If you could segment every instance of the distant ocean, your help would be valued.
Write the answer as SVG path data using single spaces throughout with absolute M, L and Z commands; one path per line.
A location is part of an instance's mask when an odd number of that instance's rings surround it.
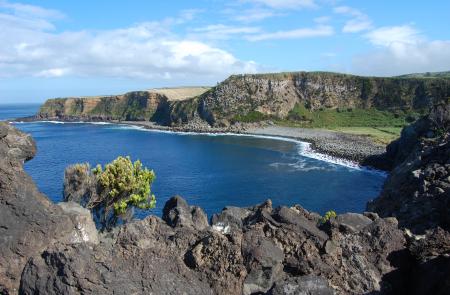
M 157 207 L 150 212 L 159 216 L 166 200 L 176 194 L 183 196 L 190 204 L 202 207 L 210 216 L 228 205 L 237 206 L 245 206 L 254 205 L 270 198 L 275 205 L 289 205 L 299 204 L 308 209 L 322 214 L 330 209 L 339 212 L 363 212 L 368 200 L 376 197 L 380 191 L 385 178 L 383 173 L 333 163 L 313 158 L 305 149 L 306 145 L 298 142 L 245 136 L 217 135 L 179 134 L 146 130 L 131 126 L 108 124 L 34 122 L 32 123 L 17 123 L 16 127 L 32 135 L 37 142 L 38 150 L 37 156 L 25 165 L 26 170 L 34 179 L 40 190 L 56 202 L 61 201 L 64 170 L 66 166 L 74 163 L 87 162 L 94 166 L 98 163 L 106 164 L 120 155 L 129 155 L 133 159 L 139 159 L 148 167 L 154 170 L 157 176 L 152 188 L 157 198 Z M 0 105 L 0 120 L 33 115 L 39 109 L 38 105 Z M 144 212 L 139 212 L 140 217 L 144 216 Z

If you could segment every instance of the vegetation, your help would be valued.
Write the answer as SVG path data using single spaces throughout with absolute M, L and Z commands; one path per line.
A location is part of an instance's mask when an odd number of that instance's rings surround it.
M 450 78 L 450 71 L 445 71 L 443 72 L 432 72 L 418 73 L 408 74 L 399 76 L 397 77 L 404 78 Z
M 74 200 L 79 202 L 94 213 L 97 223 L 101 229 L 109 229 L 113 227 L 120 221 L 125 221 L 133 216 L 134 208 L 146 210 L 155 207 L 156 201 L 155 197 L 151 192 L 151 185 L 156 176 L 153 171 L 143 167 L 139 160 L 133 163 L 129 157 L 119 157 L 103 168 L 100 164 L 90 172 L 88 164 L 77 164 L 66 169 L 65 190 L 65 198 L 69 200 Z M 68 197 L 68 186 L 76 187 L 75 192 L 71 192 L 71 197 Z M 79 195 L 81 190 L 82 196 Z
M 330 129 L 346 133 L 360 135 L 365 135 L 370 137 L 376 142 L 382 144 L 387 144 L 399 137 L 402 129 L 402 127 L 335 127 Z
M 320 224 L 324 224 L 325 223 L 332 218 L 336 218 L 337 215 L 335 211 L 331 210 L 329 212 L 328 210 L 325 214 L 319 221 Z
M 260 112 L 256 111 L 251 111 L 245 115 L 235 115 L 232 119 L 232 121 L 237 122 L 243 122 L 248 123 L 257 122 L 268 119 L 268 117 L 264 114 Z
M 286 119 L 274 119 L 276 124 L 284 126 L 310 128 L 319 128 L 344 132 L 346 133 L 371 136 L 377 142 L 384 144 L 388 143 L 399 137 L 402 128 L 422 115 L 418 112 L 398 110 L 399 111 L 384 111 L 373 108 L 368 109 L 350 108 L 344 108 L 330 109 L 324 108 L 317 110 L 309 110 L 308 105 L 298 104 L 290 112 Z
M 283 125 L 294 125 L 299 127 L 322 128 L 351 127 L 402 127 L 408 123 L 409 117 L 418 117 L 419 113 L 414 113 L 410 111 L 384 111 L 373 108 L 369 109 L 348 108 L 340 109 L 321 109 L 312 111 L 303 104 L 297 104 L 290 112 L 286 120 L 278 120 L 279 123 Z

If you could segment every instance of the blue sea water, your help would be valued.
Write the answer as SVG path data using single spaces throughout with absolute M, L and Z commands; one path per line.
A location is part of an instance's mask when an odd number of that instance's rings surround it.
M 98 163 L 105 164 L 121 155 L 129 155 L 133 159 L 139 159 L 148 167 L 154 170 L 157 176 L 152 189 L 157 198 L 157 207 L 150 212 L 159 216 L 166 200 L 176 194 L 183 196 L 191 204 L 201 206 L 209 215 L 218 212 L 226 205 L 247 206 L 262 202 L 268 198 L 272 199 L 274 205 L 288 205 L 299 204 L 308 209 L 322 214 L 328 210 L 334 210 L 338 212 L 363 212 L 367 201 L 377 196 L 385 179 L 385 175 L 380 172 L 354 168 L 316 159 L 305 151 L 305 145 L 297 142 L 247 136 L 180 134 L 145 130 L 131 126 L 106 124 L 33 122 L 15 124 L 18 128 L 32 135 L 37 143 L 38 153 L 34 159 L 26 163 L 25 169 L 34 179 L 40 190 L 56 202 L 61 201 L 64 170 L 67 165 L 83 162 L 87 162 L 94 166 Z M 0 105 L 0 120 L 31 115 L 37 111 L 38 105 Z

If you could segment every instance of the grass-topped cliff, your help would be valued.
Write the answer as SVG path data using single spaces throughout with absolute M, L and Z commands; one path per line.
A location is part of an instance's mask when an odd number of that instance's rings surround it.
M 209 120 L 211 124 L 215 124 L 222 120 L 243 120 L 250 121 L 265 118 L 271 118 L 279 120 L 302 121 L 316 127 L 337 122 L 332 117 L 328 123 L 326 113 L 316 118 L 306 113 L 313 113 L 333 110 L 341 115 L 334 115 L 336 119 L 355 116 L 346 116 L 344 110 L 370 110 L 387 111 L 401 116 L 403 112 L 422 112 L 427 110 L 432 100 L 450 97 L 450 80 L 441 78 L 390 78 L 364 77 L 324 72 L 297 72 L 291 73 L 245 75 L 232 76 L 208 92 L 202 95 L 203 111 L 205 119 Z M 346 125 L 347 120 L 340 123 Z M 374 122 L 366 122 L 370 125 Z M 354 122 L 359 124 L 365 122 Z
M 131 92 L 121 95 L 82 97 L 56 98 L 47 100 L 41 107 L 38 114 L 38 118 L 52 119 L 75 120 L 79 119 L 88 120 L 120 120 L 143 121 L 153 121 L 164 124 L 168 123 L 171 102 L 180 101 L 201 94 L 209 89 L 208 87 L 180 87 L 178 88 L 171 88 L 153 89 L 146 91 L 137 91 Z
M 182 99 L 168 99 L 169 93 L 178 96 L 177 91 L 168 90 L 156 92 L 149 91 L 133 92 L 118 96 L 58 99 L 48 100 L 41 109 L 39 114 L 40 118 L 79 116 L 93 119 L 148 120 L 172 126 L 177 126 L 201 120 L 215 127 L 227 127 L 237 122 L 255 122 L 269 119 L 281 125 L 345 130 L 352 127 L 351 133 L 366 132 L 368 128 L 379 128 L 373 132 L 385 134 L 388 138 L 395 137 L 403 126 L 425 112 L 434 101 L 447 100 L 450 96 L 450 80 L 444 75 L 417 75 L 397 77 L 368 77 L 326 72 L 290 72 L 231 76 L 211 89 L 203 88 L 199 91 L 186 92 Z

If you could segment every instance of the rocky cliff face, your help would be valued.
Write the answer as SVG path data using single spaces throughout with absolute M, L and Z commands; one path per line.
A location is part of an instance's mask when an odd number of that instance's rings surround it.
M 130 92 L 123 95 L 98 97 L 63 98 L 51 99 L 47 100 L 36 116 L 40 119 L 83 120 L 105 121 L 110 120 L 134 120 L 141 121 L 152 120 L 157 121 L 168 116 L 164 113 L 168 110 L 168 98 L 164 95 L 158 93 L 145 91 L 139 91 L 137 92 Z
M 36 151 L 35 144 L 31 137 L 0 121 L 0 293 L 16 293 L 19 287 L 22 271 L 29 258 L 35 255 L 40 255 L 44 249 L 57 241 L 61 241 L 67 244 L 96 241 L 96 231 L 92 231 L 93 224 L 89 211 L 76 204 L 70 204 L 63 208 L 54 204 L 45 196 L 39 192 L 32 180 L 23 170 L 23 163 L 33 157 Z M 65 210 L 78 210 L 77 213 L 71 213 Z
M 323 108 L 376 108 L 386 110 L 426 110 L 433 100 L 450 96 L 450 79 L 440 79 L 374 78 L 330 73 L 298 72 L 296 73 L 266 74 L 232 76 L 201 96 L 196 103 L 198 114 L 201 118 L 213 125 L 229 124 L 238 116 L 245 116 L 252 112 L 258 112 L 264 115 L 284 119 L 297 103 L 302 103 L 312 110 Z M 178 104 L 191 104 L 193 101 L 185 101 Z
M 401 226 L 409 228 L 419 234 L 430 228 L 441 227 L 450 231 L 450 105 L 448 101 L 435 106 L 427 117 L 421 119 L 404 129 L 400 138 L 388 145 L 386 156 L 388 162 L 392 163 L 395 168 L 386 182 L 380 197 L 368 204 L 368 210 L 376 212 L 383 216 L 394 216 L 398 218 Z
M 247 75 L 232 76 L 204 93 L 189 99 L 177 100 L 169 100 L 163 93 L 139 92 L 132 92 L 119 96 L 88 98 L 73 98 L 48 100 L 41 109 L 38 118 L 44 118 L 106 120 L 150 120 L 166 125 L 177 126 L 198 121 L 202 121 L 216 127 L 226 127 L 251 113 L 256 113 L 263 117 L 285 118 L 296 104 L 303 104 L 313 111 L 322 108 L 375 108 L 385 110 L 426 110 L 432 101 L 450 96 L 450 80 L 442 78 L 374 78 L 322 72 L 297 72 L 291 73 Z

